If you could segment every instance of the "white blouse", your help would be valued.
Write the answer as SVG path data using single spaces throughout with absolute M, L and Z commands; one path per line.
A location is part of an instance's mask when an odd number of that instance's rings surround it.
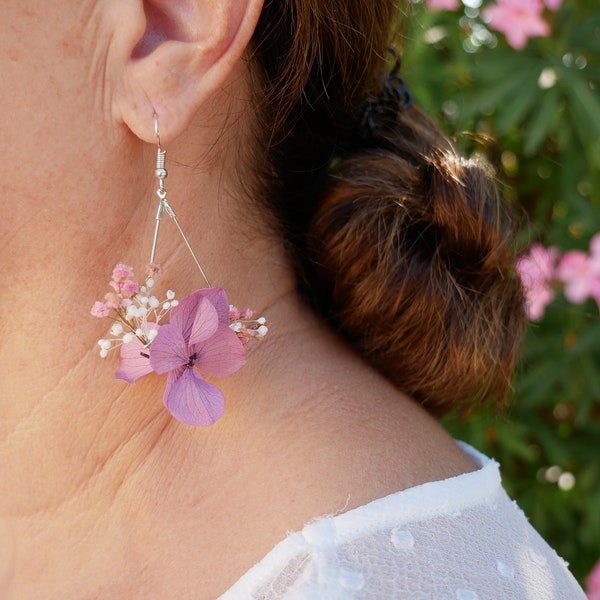
M 477 471 L 407 489 L 338 515 L 319 518 L 282 541 L 223 595 L 218 600 L 377 600 L 400 599 L 423 600 L 585 600 L 586 597 L 564 563 L 531 526 L 522 512 L 502 488 L 498 464 L 465 444 L 459 443 L 478 467 Z

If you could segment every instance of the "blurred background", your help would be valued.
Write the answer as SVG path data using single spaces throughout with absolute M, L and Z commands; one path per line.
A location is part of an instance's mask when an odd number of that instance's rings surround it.
M 402 28 L 403 75 L 417 103 L 438 120 L 463 151 L 485 155 L 495 168 L 504 193 L 525 216 L 519 246 L 525 255 L 518 267 L 528 291 L 530 325 L 506 413 L 491 410 L 447 419 L 444 424 L 456 438 L 465 440 L 501 462 L 504 484 L 537 529 L 567 562 L 583 585 L 600 558 L 600 235 L 600 226 L 600 4 L 595 0 L 413 0 L 407 9 Z M 588 580 L 589 597 L 600 597 L 593 589 L 594 583 Z

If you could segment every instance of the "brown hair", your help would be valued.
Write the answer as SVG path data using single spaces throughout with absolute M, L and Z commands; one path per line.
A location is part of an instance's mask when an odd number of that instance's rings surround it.
M 262 195 L 272 200 L 299 271 L 302 288 L 316 307 L 359 352 L 401 389 L 419 400 L 437 416 L 455 407 L 466 406 L 475 399 L 505 398 L 525 321 L 521 284 L 515 272 L 507 208 L 498 194 L 487 166 L 478 160 L 460 158 L 447 138 L 416 106 L 396 111 L 365 138 L 357 126 L 367 98 L 377 98 L 384 85 L 387 48 L 400 11 L 395 0 L 267 0 L 255 34 L 253 64 L 258 64 L 258 148 L 267 148 L 260 180 Z

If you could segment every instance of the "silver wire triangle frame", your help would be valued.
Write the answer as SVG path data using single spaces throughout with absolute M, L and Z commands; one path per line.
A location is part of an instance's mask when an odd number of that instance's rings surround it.
M 159 186 L 156 192 L 159 199 L 159 203 L 157 208 L 155 228 L 154 233 L 150 257 L 150 263 L 155 263 L 155 257 L 159 231 L 161 221 L 165 211 L 171 218 L 175 224 L 197 267 L 209 288 L 211 284 L 192 247 L 179 222 L 175 212 L 167 200 L 167 192 L 164 184 L 164 180 L 168 174 L 165 165 L 166 151 L 161 148 L 160 138 L 158 124 L 158 118 L 156 114 L 154 116 L 154 124 L 157 143 L 157 154 L 155 174 L 159 181 Z

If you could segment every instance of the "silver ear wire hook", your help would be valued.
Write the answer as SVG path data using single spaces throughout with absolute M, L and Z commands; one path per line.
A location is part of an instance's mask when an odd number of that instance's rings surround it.
M 187 237 L 182 229 L 175 213 L 167 199 L 167 191 L 163 182 L 169 174 L 165 167 L 166 157 L 166 151 L 161 148 L 158 120 L 158 116 L 155 112 L 154 117 L 154 124 L 157 147 L 157 152 L 155 174 L 158 179 L 158 186 L 156 193 L 159 199 L 159 203 L 157 208 L 155 228 L 149 263 L 155 263 L 155 257 L 160 225 L 165 210 L 175 224 L 194 261 L 207 285 L 211 287 L 210 281 L 201 265 L 192 248 Z
M 155 112 L 154 115 L 154 127 L 157 144 L 157 146 L 160 150 L 161 147 L 159 131 L 158 116 Z

